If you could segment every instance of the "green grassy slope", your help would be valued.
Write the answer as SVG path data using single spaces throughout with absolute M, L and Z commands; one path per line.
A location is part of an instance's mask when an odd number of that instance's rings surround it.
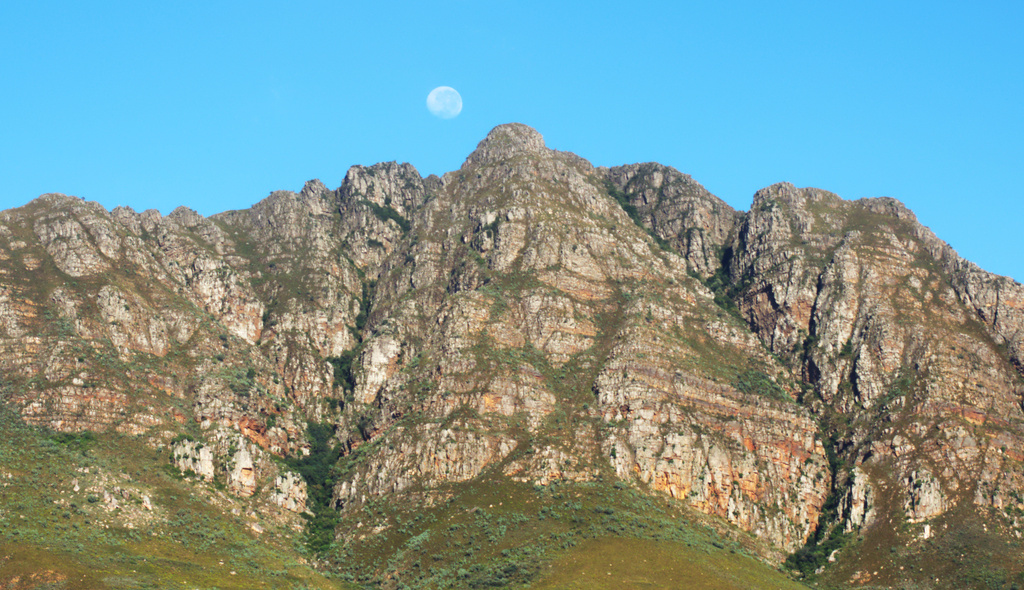
M 196 494 L 195 488 L 170 469 L 167 456 L 148 449 L 140 439 L 110 434 L 58 435 L 24 424 L 0 403 L 0 586 L 7 588 L 280 588 L 346 588 L 314 571 L 289 539 L 256 534 L 242 515 L 236 516 Z M 109 494 L 98 490 L 98 481 Z
M 405 496 L 405 500 L 372 501 L 343 515 L 340 541 L 325 554 L 326 567 L 341 571 L 342 578 L 386 588 L 529 588 L 590 587 L 564 585 L 600 565 L 601 574 L 606 576 L 611 563 L 612 580 L 639 580 L 636 563 L 606 559 L 611 554 L 651 556 L 652 562 L 641 587 L 688 587 L 679 580 L 707 580 L 707 588 L 797 588 L 802 586 L 755 558 L 763 549 L 755 539 L 716 520 L 693 512 L 673 502 L 611 480 L 538 486 L 512 481 L 495 470 L 467 483 L 452 485 L 436 493 Z M 612 583 L 600 577 L 602 584 Z
M 646 590 L 650 589 L 729 590 L 765 589 L 794 590 L 806 587 L 764 564 L 730 550 L 701 548 L 683 543 L 624 538 L 599 538 L 588 541 L 557 559 L 544 568 L 538 581 L 529 587 L 537 590 L 572 589 L 589 590 Z

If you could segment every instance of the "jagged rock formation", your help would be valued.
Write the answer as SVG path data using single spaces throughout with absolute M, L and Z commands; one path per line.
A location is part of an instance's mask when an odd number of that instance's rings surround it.
M 782 184 L 760 191 L 732 244 L 731 275 L 740 308 L 752 328 L 773 351 L 800 363 L 818 414 L 849 422 L 837 432 L 850 446 L 845 452 L 850 463 L 886 466 L 886 473 L 903 491 L 904 514 L 912 523 L 935 517 L 960 502 L 999 506 L 1010 503 L 1010 487 L 1022 481 L 1021 382 L 1017 349 L 1020 339 L 1012 304 L 1001 304 L 1008 319 L 996 320 L 991 309 L 977 304 L 965 285 L 978 284 L 978 270 L 968 266 L 892 198 L 846 202 L 826 192 Z M 1000 293 L 1020 291 L 1010 280 L 989 278 L 996 288 L 988 297 L 998 299 Z
M 638 220 L 685 258 L 690 270 L 704 277 L 712 275 L 721 267 L 723 247 L 742 219 L 742 214 L 734 210 L 690 177 L 671 168 L 654 163 L 621 166 L 601 171 L 612 188 L 620 193 L 636 211 Z
M 748 213 L 736 212 L 686 175 L 655 163 L 596 169 L 576 155 L 549 150 L 535 130 L 514 123 L 493 129 L 457 172 L 424 178 L 408 163 L 352 167 L 337 191 L 311 180 L 299 193 L 279 190 L 251 208 L 205 218 L 183 207 L 167 215 L 101 206 L 54 194 L 0 215 L 0 340 L 4 396 L 27 421 L 63 431 L 115 429 L 154 447 L 170 447 L 175 466 L 237 494 L 300 514 L 310 508 L 306 482 L 271 459 L 308 454 L 307 423 L 329 424 L 346 453 L 362 456 L 331 483 L 330 504 L 344 515 L 378 498 L 425 494 L 493 472 L 536 485 L 612 477 L 720 518 L 786 553 L 840 532 L 856 533 L 893 516 L 925 525 L 959 506 L 996 515 L 1007 534 L 1022 533 L 1024 287 L 965 262 L 892 198 L 845 201 L 824 191 L 777 184 L 758 192 Z
M 400 492 L 412 486 L 470 479 L 489 466 L 511 460 L 509 472 L 543 481 L 555 476 L 586 479 L 609 463 L 624 479 L 636 478 L 707 513 L 719 515 L 784 547 L 796 548 L 814 529 L 827 492 L 826 461 L 813 419 L 789 399 L 770 400 L 734 389 L 734 376 L 755 366 L 776 375 L 784 372 L 739 323 L 721 315 L 705 287 L 687 274 L 685 261 L 654 243 L 605 193 L 599 173 L 577 157 L 546 150 L 538 133 L 522 126 L 503 126 L 489 134 L 459 172 L 446 175 L 439 190 L 412 221 L 411 257 L 387 260 L 377 283 L 354 395 L 356 403 L 365 405 L 378 431 L 386 429 L 396 452 L 381 453 L 337 488 L 336 500 L 343 509 L 371 497 Z M 717 367 L 702 367 L 700 359 L 710 333 L 715 334 L 724 363 Z M 545 451 L 526 459 L 512 454 L 542 441 Z

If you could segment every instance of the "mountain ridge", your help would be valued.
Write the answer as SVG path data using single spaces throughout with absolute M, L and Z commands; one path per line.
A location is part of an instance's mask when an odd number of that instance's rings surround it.
M 365 533 L 378 500 L 430 510 L 461 498 L 458 486 L 532 484 L 539 489 L 619 483 L 751 535 L 748 550 L 823 580 L 893 584 L 921 578 L 895 569 L 896 550 L 927 561 L 937 554 L 928 539 L 953 539 L 947 520 L 991 522 L 984 539 L 1019 539 L 1024 450 L 1024 286 L 963 260 L 894 198 L 843 200 L 830 192 L 779 183 L 756 192 L 749 211 L 735 211 L 687 175 L 656 163 L 596 168 L 577 155 L 548 149 L 537 130 L 511 123 L 493 129 L 456 172 L 422 178 L 413 166 L 394 162 L 351 167 L 336 191 L 312 179 L 299 192 L 277 191 L 250 208 L 203 217 L 182 206 L 165 216 L 50 194 L 0 214 L 0 299 L 5 401 L 27 421 L 61 432 L 113 431 L 169 456 L 199 487 L 222 485 L 237 505 L 264 514 L 259 526 L 281 536 L 310 512 L 324 568 L 345 571 L 343 556 L 366 551 L 368 539 L 403 537 L 393 514 Z M 402 552 L 363 565 L 387 588 L 399 579 L 439 585 Z M 893 554 L 842 550 L 878 538 Z M 317 473 L 309 462 L 334 448 L 332 469 Z M 998 561 L 1009 576 L 1021 572 L 1020 560 Z

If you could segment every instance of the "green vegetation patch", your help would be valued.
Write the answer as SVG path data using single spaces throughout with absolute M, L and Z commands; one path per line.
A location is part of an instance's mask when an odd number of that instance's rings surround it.
M 748 284 L 733 284 L 727 270 L 728 260 L 731 256 L 731 248 L 726 248 L 722 256 L 722 263 L 712 276 L 702 281 L 705 285 L 714 294 L 714 303 L 744 324 L 747 324 L 735 302 L 739 294 L 746 290 Z M 694 278 L 701 280 L 699 276 L 693 274 Z
M 411 228 L 411 223 L 390 206 L 382 206 L 368 200 L 361 200 L 360 203 L 366 206 L 382 221 L 386 223 L 388 220 L 392 220 L 399 226 L 403 233 L 408 233 Z
M 780 401 L 793 402 L 792 398 L 764 372 L 755 370 L 748 370 L 739 374 L 733 384 L 736 389 L 744 393 L 761 396 Z
M 744 535 L 728 540 L 676 502 L 650 495 L 618 481 L 595 481 L 585 483 L 554 482 L 546 487 L 512 481 L 495 470 L 472 481 L 443 487 L 424 496 L 416 493 L 372 499 L 361 506 L 353 507 L 344 516 L 340 531 L 344 541 L 321 557 L 329 569 L 340 572 L 340 578 L 368 585 L 380 584 L 387 579 L 400 588 L 562 588 L 563 579 L 550 577 L 573 560 L 587 560 L 590 551 L 621 542 L 623 548 L 665 546 L 664 554 L 674 553 L 678 548 L 694 557 L 694 562 L 720 554 L 736 572 L 755 567 L 755 572 L 765 572 L 766 580 L 787 579 L 747 555 L 754 541 Z M 762 573 L 737 575 L 739 581 L 760 579 Z M 368 522 L 380 531 L 366 536 Z M 668 582 L 674 579 L 660 575 L 656 579 Z
M 344 352 L 340 355 L 335 357 L 328 357 L 326 360 L 334 367 L 334 385 L 350 391 L 354 390 L 356 386 L 356 379 L 353 370 L 353 362 L 357 360 L 361 350 L 361 345 Z
M 763 563 L 733 551 L 715 550 L 709 551 L 679 542 L 626 538 L 605 537 L 586 541 L 544 567 L 541 578 L 531 588 L 539 590 L 555 589 L 604 590 L 659 588 L 685 588 L 691 590 L 745 590 L 751 588 L 769 588 L 783 590 L 797 590 L 805 587 Z
M 83 589 L 112 588 L 343 588 L 304 564 L 295 548 L 274 538 L 257 536 L 248 528 L 249 522 L 205 501 L 194 485 L 164 471 L 168 452 L 149 449 L 136 438 L 113 433 L 56 433 L 26 424 L 0 400 L 0 470 L 4 485 L 0 487 L 0 587 L 19 577 L 23 587 Z M 149 496 L 153 510 L 145 508 L 143 496 Z
M 337 465 L 341 455 L 341 449 L 332 443 L 335 429 L 330 424 L 310 422 L 307 431 L 310 447 L 308 455 L 285 459 L 286 464 L 301 475 L 307 483 L 307 507 L 313 512 L 313 516 L 307 516 L 307 525 L 305 535 L 306 548 L 315 553 L 322 552 L 333 544 L 339 517 L 337 512 L 331 505 L 333 489 L 338 476 Z

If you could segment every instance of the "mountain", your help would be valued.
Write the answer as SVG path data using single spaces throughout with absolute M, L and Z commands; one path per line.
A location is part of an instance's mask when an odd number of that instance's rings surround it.
M 0 214 L 0 354 L 5 442 L 0 449 L 0 577 L 15 587 L 176 587 L 379 586 L 384 588 L 517 586 L 570 587 L 625 550 L 651 557 L 650 569 L 610 563 L 607 582 L 677 586 L 698 577 L 718 587 L 786 585 L 786 574 L 825 586 L 1000 588 L 1024 581 L 1019 539 L 1024 531 L 1024 286 L 964 261 L 893 198 L 845 200 L 823 190 L 779 184 L 758 191 L 748 212 L 735 211 L 687 175 L 655 163 L 598 169 L 574 154 L 549 150 L 535 129 L 513 123 L 495 128 L 456 172 L 424 178 L 408 163 L 351 167 L 337 191 L 310 180 L 299 193 L 278 190 L 251 208 L 204 217 L 182 206 L 166 216 L 51 194 Z

